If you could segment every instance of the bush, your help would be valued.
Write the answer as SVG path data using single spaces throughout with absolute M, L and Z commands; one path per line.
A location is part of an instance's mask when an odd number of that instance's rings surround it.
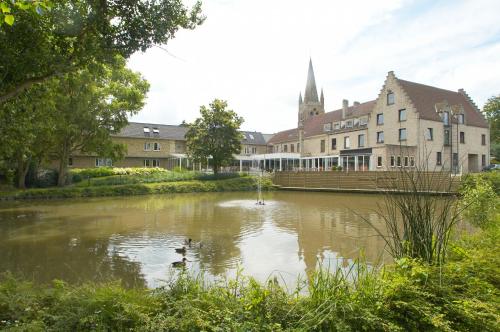
M 488 226 L 496 212 L 498 201 L 497 195 L 490 184 L 492 179 L 496 178 L 486 176 L 486 174 L 480 175 L 473 175 L 466 178 L 460 188 L 461 200 L 461 204 L 464 210 L 464 215 L 471 224 L 483 228 Z

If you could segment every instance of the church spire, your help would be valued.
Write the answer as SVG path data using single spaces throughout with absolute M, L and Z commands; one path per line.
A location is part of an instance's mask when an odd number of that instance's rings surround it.
M 303 101 L 301 91 L 299 94 L 299 105 L 303 103 Z
M 311 58 L 310 58 L 307 81 L 306 86 L 304 100 L 305 103 L 312 102 L 318 102 L 318 96 L 315 79 L 313 67 Z
M 323 87 L 321 90 L 320 101 L 321 104 L 324 108 L 324 98 Z

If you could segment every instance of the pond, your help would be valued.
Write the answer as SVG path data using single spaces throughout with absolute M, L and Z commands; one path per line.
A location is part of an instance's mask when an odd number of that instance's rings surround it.
M 330 266 L 348 266 L 361 255 L 370 263 L 380 263 L 390 258 L 384 254 L 384 241 L 361 219 L 365 217 L 382 228 L 382 223 L 374 211 L 383 199 L 380 195 L 290 192 L 279 191 L 264 194 L 265 205 L 257 205 L 255 193 L 212 193 L 48 201 L 0 203 L 0 272 L 7 271 L 27 279 L 45 283 L 57 278 L 73 283 L 121 279 L 124 285 L 158 287 L 172 276 L 171 263 L 184 257 L 173 249 L 182 247 L 187 238 L 193 239 L 193 245 L 187 248 L 187 270 L 195 274 L 202 272 L 207 278 L 234 277 L 238 270 L 261 281 L 275 275 L 289 285 L 294 283 L 299 275 L 303 277 L 320 264 Z

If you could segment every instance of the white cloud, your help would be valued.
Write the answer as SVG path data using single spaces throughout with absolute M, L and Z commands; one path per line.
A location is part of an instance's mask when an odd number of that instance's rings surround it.
M 252 1 L 207 1 L 203 7 L 208 20 L 194 31 L 182 31 L 165 47 L 170 53 L 155 47 L 142 54 L 136 54 L 129 60 L 129 67 L 142 73 L 152 85 L 145 109 L 131 120 L 173 124 L 177 124 L 184 120 L 191 121 L 197 117 L 200 105 L 206 105 L 215 98 L 227 99 L 232 109 L 245 118 L 244 129 L 273 132 L 294 127 L 296 123 L 298 94 L 305 86 L 308 57 L 312 56 L 318 88 L 324 87 L 327 111 L 339 108 L 342 99 L 364 101 L 376 98 L 388 70 L 395 70 L 397 77 L 454 90 L 464 88 L 481 107 L 489 96 L 500 93 L 500 27 L 497 23 L 497 14 L 500 10 L 500 1 L 431 2 L 412 1 L 275 1 L 256 0 Z

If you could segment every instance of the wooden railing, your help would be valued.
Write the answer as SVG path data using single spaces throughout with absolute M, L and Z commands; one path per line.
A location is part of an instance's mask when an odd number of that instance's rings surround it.
M 416 190 L 424 192 L 456 192 L 460 182 L 460 177 L 450 175 L 450 173 L 442 172 L 379 171 L 359 172 L 344 172 L 340 171 L 314 172 L 276 172 L 272 180 L 274 184 L 284 188 L 291 188 L 318 189 L 374 191 L 394 190 L 401 191 L 412 191 Z

